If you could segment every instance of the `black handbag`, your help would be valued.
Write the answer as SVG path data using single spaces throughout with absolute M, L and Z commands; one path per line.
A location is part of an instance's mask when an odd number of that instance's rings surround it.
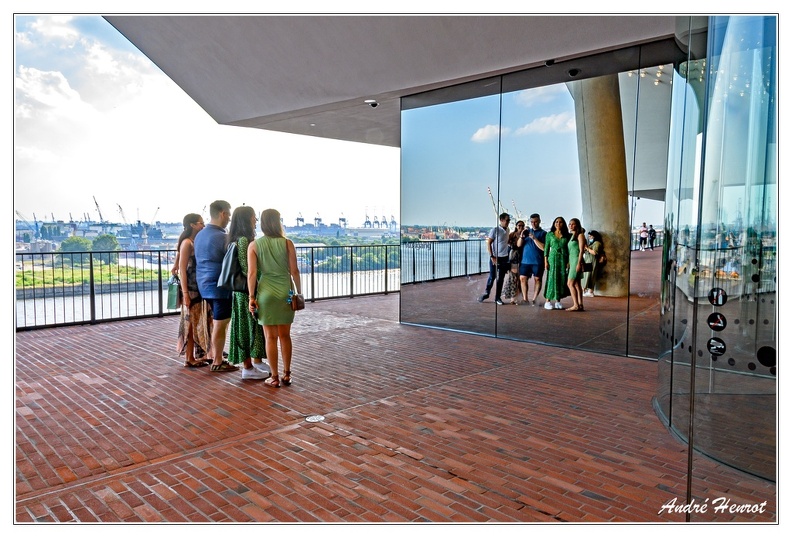
M 247 277 L 242 271 L 238 257 L 238 248 L 236 242 L 232 242 L 228 247 L 222 263 L 220 275 L 217 284 L 218 288 L 237 292 L 248 293 Z

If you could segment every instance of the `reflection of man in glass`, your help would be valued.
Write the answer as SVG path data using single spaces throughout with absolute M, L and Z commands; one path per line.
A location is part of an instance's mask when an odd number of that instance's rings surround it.
M 490 273 L 486 285 L 485 294 L 480 297 L 477 301 L 482 302 L 490 296 L 492 286 L 495 281 L 497 275 L 496 294 L 496 304 L 503 305 L 501 294 L 506 273 L 510 270 L 510 265 L 508 260 L 509 250 L 508 239 L 509 233 L 508 229 L 510 220 L 508 213 L 501 213 L 499 217 L 500 224 L 492 229 L 489 233 L 486 242 L 489 258 Z
M 535 213 L 530 216 L 530 227 L 524 231 L 521 237 L 518 241 L 518 247 L 523 247 L 523 254 L 520 266 L 520 281 L 523 301 L 527 303 L 528 289 L 528 279 L 532 277 L 534 282 L 534 292 L 531 301 L 531 305 L 534 305 L 539 293 L 544 272 L 544 243 L 546 232 L 540 226 L 541 219 L 539 214 Z

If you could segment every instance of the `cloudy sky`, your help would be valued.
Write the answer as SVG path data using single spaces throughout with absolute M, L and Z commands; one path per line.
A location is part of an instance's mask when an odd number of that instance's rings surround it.
M 336 222 L 342 212 L 351 225 L 361 225 L 367 211 L 372 215 L 399 215 L 399 149 L 218 125 L 211 117 L 100 16 L 16 16 L 15 23 L 14 207 L 29 220 L 81 220 L 85 214 L 98 221 L 95 198 L 105 220 L 122 222 L 120 205 L 127 220 L 178 222 L 187 212 L 207 213 L 210 201 L 221 198 L 236 206 L 244 203 L 260 210 L 271 206 L 279 209 L 288 225 L 301 213 L 308 223 L 319 213 L 325 223 Z

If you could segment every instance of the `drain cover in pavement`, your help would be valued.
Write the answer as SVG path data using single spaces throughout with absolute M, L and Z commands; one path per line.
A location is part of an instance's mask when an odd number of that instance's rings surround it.
M 325 417 L 321 415 L 314 415 L 306 417 L 306 421 L 308 422 L 312 422 L 312 423 L 324 421 Z

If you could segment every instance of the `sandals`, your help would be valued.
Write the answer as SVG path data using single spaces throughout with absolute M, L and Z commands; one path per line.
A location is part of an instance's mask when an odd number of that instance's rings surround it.
M 238 371 L 239 367 L 231 364 L 224 360 L 221 364 L 212 364 L 211 369 L 212 372 L 225 372 Z
M 197 368 L 207 366 L 210 364 L 208 360 L 196 360 L 192 361 L 186 360 L 184 363 L 184 367 L 191 368 Z
M 280 387 L 280 383 L 278 375 L 271 375 L 271 376 L 264 380 L 263 383 L 269 386 L 274 388 L 278 388 Z
M 285 386 L 291 385 L 291 371 L 289 370 L 284 370 L 284 375 L 280 378 L 283 385 L 287 385 Z

